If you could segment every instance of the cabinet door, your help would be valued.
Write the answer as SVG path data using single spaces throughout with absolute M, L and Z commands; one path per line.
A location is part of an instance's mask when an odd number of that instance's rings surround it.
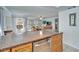
M 15 47 L 16 48 L 12 48 L 12 52 L 32 52 L 32 43 L 28 43 L 28 44 L 23 45 Z
M 54 52 L 59 52 L 63 51 L 62 38 L 62 34 L 58 34 L 53 36 L 52 35 L 51 44 L 51 50 Z
M 7 50 L 1 50 L 0 52 L 10 52 L 10 49 L 5 49 Z

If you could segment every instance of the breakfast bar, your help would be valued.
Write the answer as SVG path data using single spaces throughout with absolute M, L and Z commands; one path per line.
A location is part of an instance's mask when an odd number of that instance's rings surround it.
M 40 42 L 45 40 L 49 41 L 47 40 L 50 40 L 50 48 L 51 52 L 62 52 L 63 50 L 63 42 L 62 41 L 63 37 L 63 33 L 61 32 L 45 31 L 42 31 L 42 35 L 40 32 L 41 31 L 37 31 L 33 32 L 25 32 L 22 34 L 17 34 L 13 33 L 13 32 L 0 38 L 0 52 L 34 52 L 34 43 L 36 42 Z M 37 44 L 37 46 L 38 46 L 38 45 Z

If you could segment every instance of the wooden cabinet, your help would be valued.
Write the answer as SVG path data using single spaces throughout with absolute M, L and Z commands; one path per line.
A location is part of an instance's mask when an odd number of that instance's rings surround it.
M 62 40 L 62 34 L 63 33 L 52 36 L 51 41 L 51 51 L 54 52 L 59 52 L 63 51 L 63 47 Z
M 12 48 L 12 52 L 32 52 L 32 43 L 28 43 L 28 44 L 18 46 L 14 48 Z
M 4 49 L 6 50 L 1 50 L 0 52 L 10 52 L 10 49 Z

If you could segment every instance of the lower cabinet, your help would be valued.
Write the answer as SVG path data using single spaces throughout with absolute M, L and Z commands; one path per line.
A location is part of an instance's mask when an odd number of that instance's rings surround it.
M 6 50 L 1 50 L 0 52 L 10 52 L 10 49 L 4 49 Z
M 12 52 L 32 52 L 32 43 L 28 43 L 28 44 L 18 46 L 14 48 L 12 48 Z
M 63 51 L 63 47 L 62 40 L 62 34 L 63 33 L 52 36 L 51 41 L 51 51 L 54 52 L 59 52 Z

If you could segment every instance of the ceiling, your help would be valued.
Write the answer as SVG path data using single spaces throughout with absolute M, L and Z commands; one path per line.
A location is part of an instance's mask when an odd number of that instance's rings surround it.
M 10 11 L 11 11 L 12 14 L 15 15 L 25 16 L 30 17 L 37 17 L 41 16 L 46 17 L 58 17 L 58 12 L 61 11 L 68 10 L 66 9 L 73 7 L 71 6 L 6 6 L 6 8 Z

